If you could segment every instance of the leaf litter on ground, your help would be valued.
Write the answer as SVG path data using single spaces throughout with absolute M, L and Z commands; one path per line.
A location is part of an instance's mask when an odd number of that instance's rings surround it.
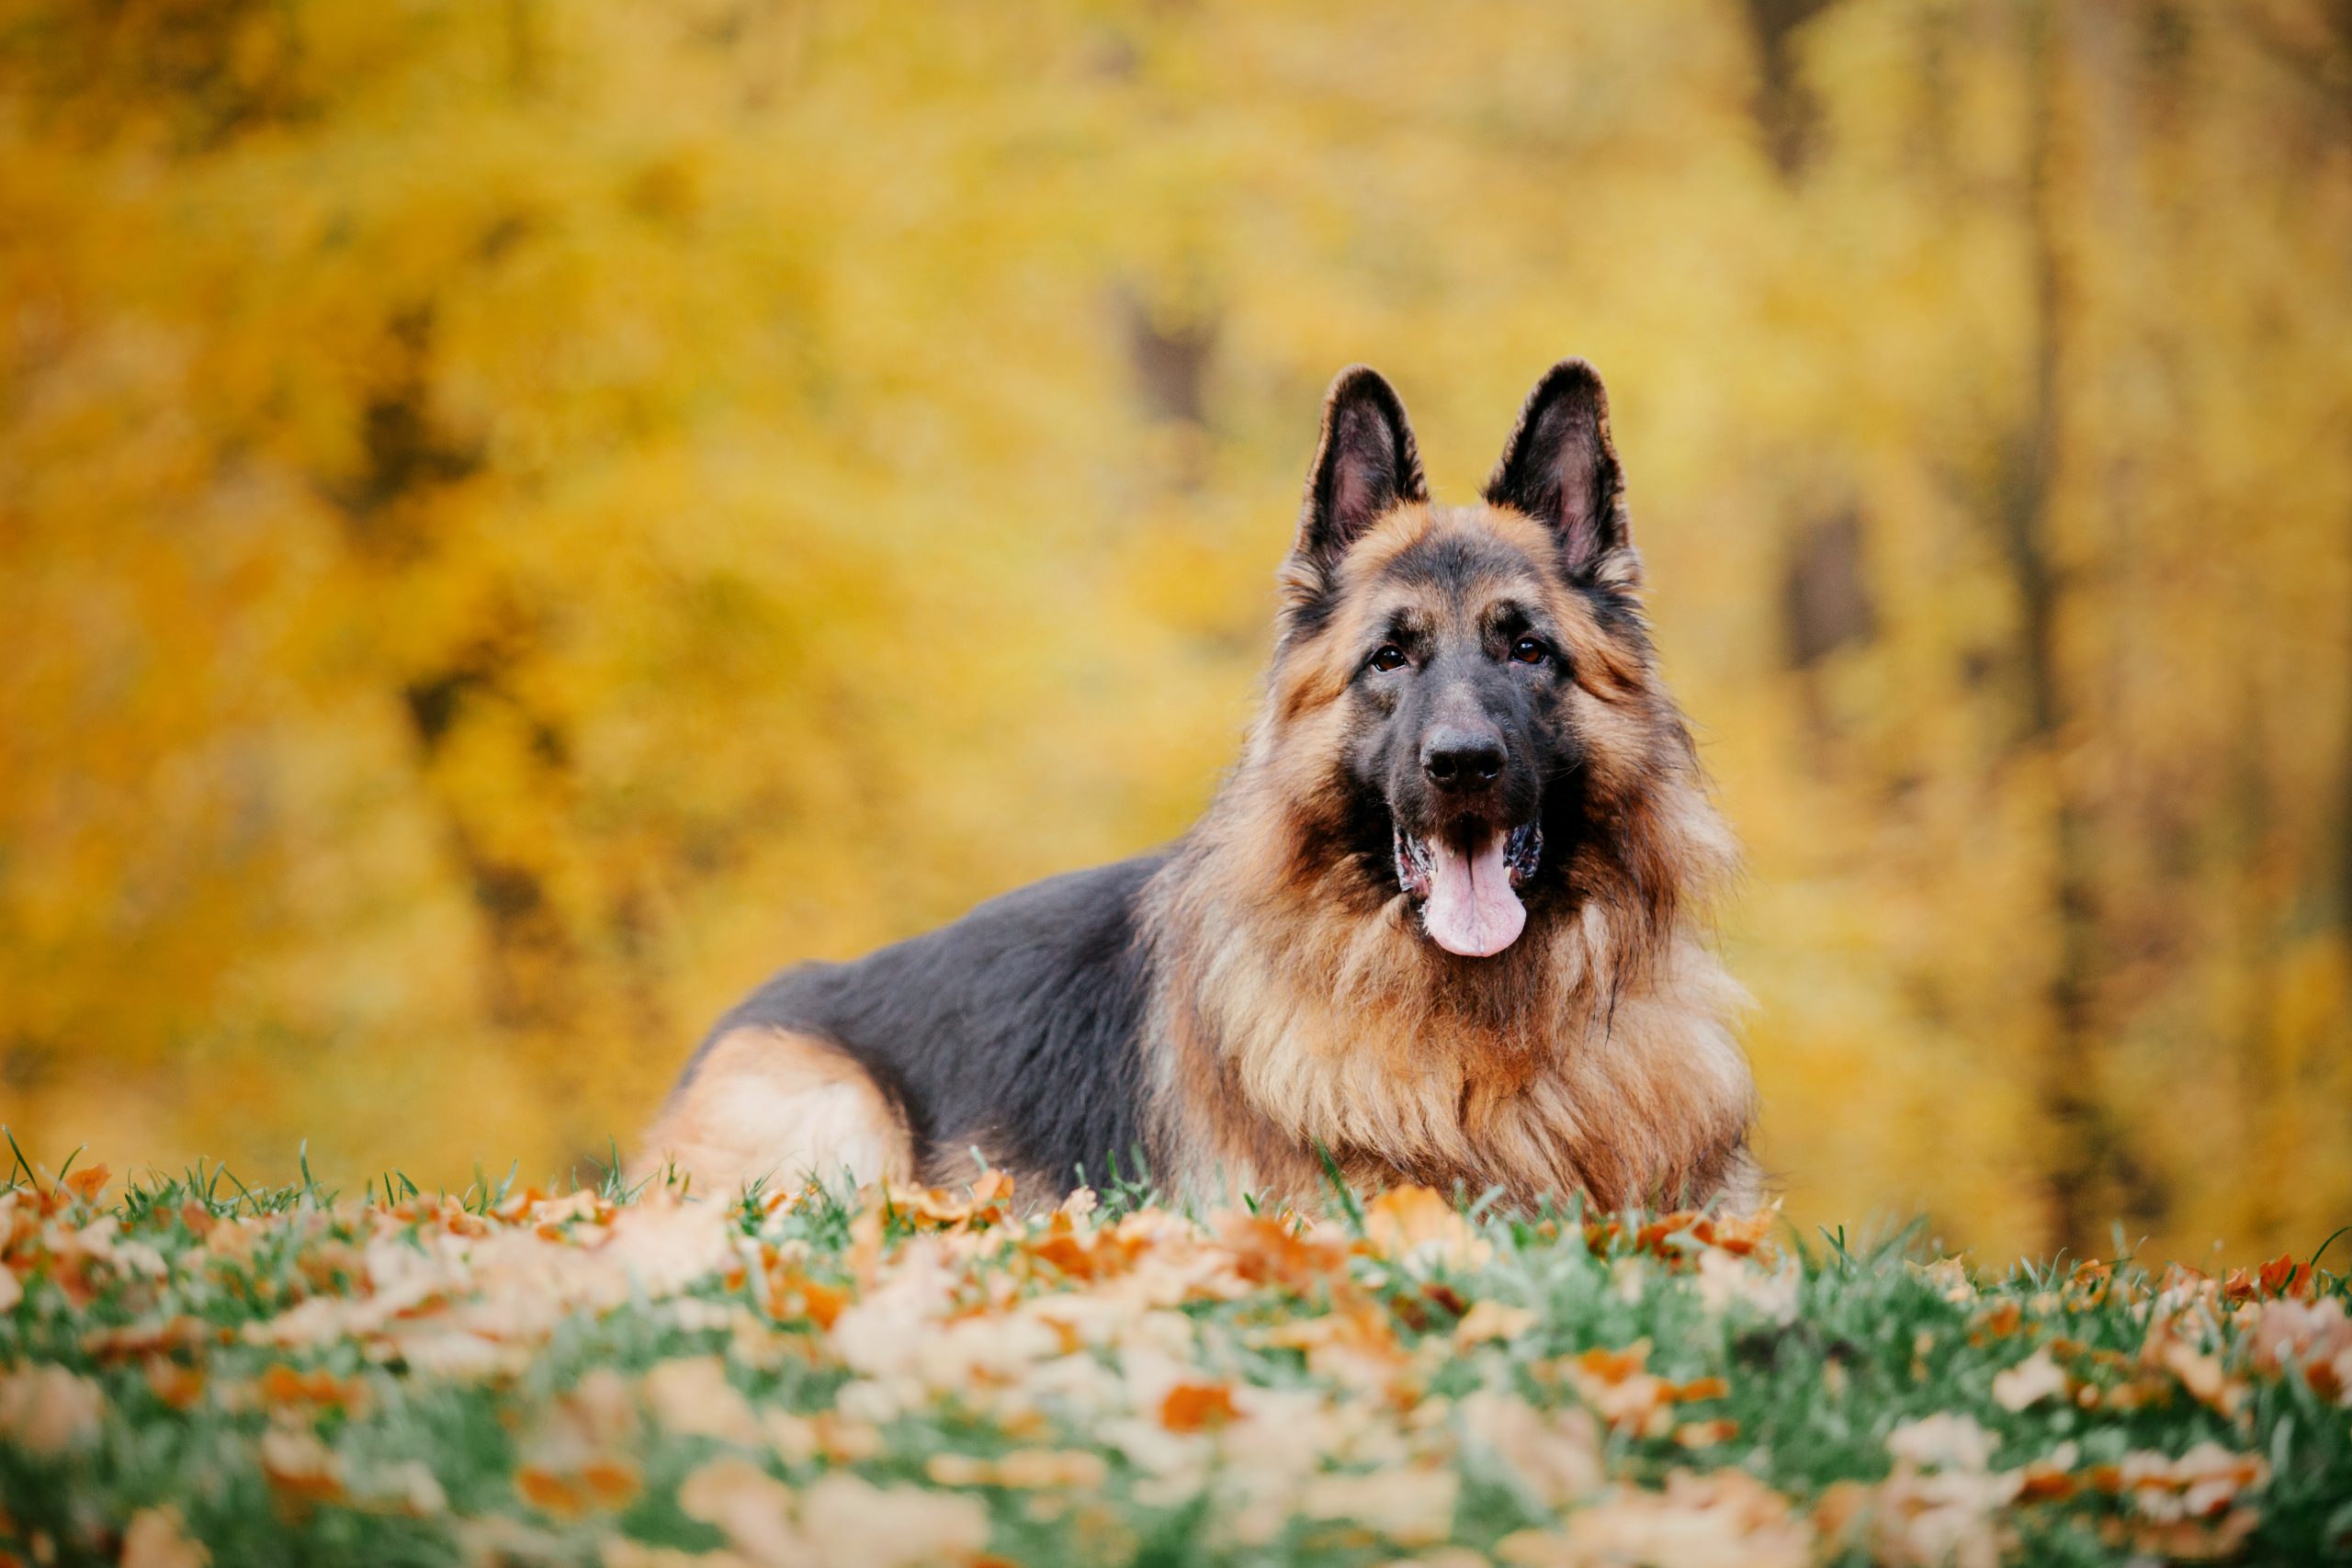
M 1200 1213 L 1162 1204 L 1136 1184 L 1025 1207 L 1001 1171 L 963 1189 L 772 1187 L 716 1200 L 678 1182 L 551 1193 L 505 1183 L 451 1197 L 388 1178 L 358 1202 L 302 1185 L 253 1192 L 214 1170 L 111 1190 L 101 1165 L 49 1179 L 24 1165 L 0 1208 L 0 1568 L 111 1562 L 153 1568 L 321 1561 L 733 1568 L 1117 1563 L 1649 1565 L 2315 1561 L 2352 1554 L 2352 1325 L 2344 1278 L 2291 1258 L 2222 1276 L 2097 1260 L 1987 1277 L 1904 1237 L 1876 1248 L 1804 1247 L 1774 1214 L 1495 1213 L 1411 1186 L 1300 1213 L 1259 1201 Z

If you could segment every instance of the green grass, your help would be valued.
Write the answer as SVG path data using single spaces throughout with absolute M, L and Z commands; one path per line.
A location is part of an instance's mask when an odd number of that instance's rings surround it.
M 1425 1192 L 1341 1198 L 1325 1216 L 1173 1213 L 1126 1182 L 1091 1213 L 1018 1216 L 993 1178 L 972 1194 L 756 1193 L 728 1202 L 612 1186 L 550 1200 L 505 1181 L 426 1195 L 395 1171 L 345 1201 L 311 1183 L 254 1191 L 217 1168 L 114 1190 L 88 1167 L 41 1179 L 24 1162 L 0 1201 L 0 1564 L 569 1563 L 1394 1563 L 2089 1562 L 2204 1555 L 2277 1563 L 2352 1559 L 2352 1348 L 2344 1277 L 2301 1259 L 2221 1280 L 2104 1263 L 1976 1279 L 1901 1237 L 1875 1247 L 1704 1219 L 1464 1213 Z

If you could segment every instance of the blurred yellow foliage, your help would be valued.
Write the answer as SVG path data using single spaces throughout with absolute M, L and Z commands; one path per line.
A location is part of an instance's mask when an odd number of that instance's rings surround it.
M 810 1 L 0 0 L 0 1108 L 52 1160 L 84 1139 L 118 1162 L 214 1156 L 275 1177 L 307 1136 L 322 1173 L 463 1182 L 476 1161 L 546 1174 L 629 1138 L 705 1023 L 770 967 L 909 934 L 1015 882 L 1171 837 L 1202 805 L 1249 709 L 1322 383 L 1342 363 L 1376 363 L 1408 399 L 1442 497 L 1473 491 L 1534 374 L 1576 351 L 1609 375 L 1664 652 L 1753 861 L 1724 936 L 1756 996 L 1764 1151 L 1804 1223 L 1927 1209 L 1950 1238 L 1996 1250 L 2145 1230 L 2172 1250 L 2314 1244 L 2352 1199 L 2352 18 L 2341 4 L 1831 0 L 1326 7 L 1260 1 L 899 7 Z

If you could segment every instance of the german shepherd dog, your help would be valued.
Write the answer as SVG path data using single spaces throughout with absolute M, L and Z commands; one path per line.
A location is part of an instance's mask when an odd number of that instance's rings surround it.
M 1329 389 L 1295 547 L 1283 568 L 1274 662 L 1242 756 L 1204 818 L 1172 848 L 1106 867 L 1060 875 L 984 903 L 956 922 L 847 964 L 800 965 L 772 978 L 720 1021 L 696 1052 L 650 1134 L 641 1170 L 673 1166 L 722 1189 L 766 1176 L 943 1180 L 979 1155 L 1035 1195 L 1144 1168 L 1161 1190 L 1215 1200 L 1243 1190 L 1305 1201 L 1327 1180 L 1326 1156 L 1357 1187 L 1416 1182 L 1532 1204 L 1549 1194 L 1617 1205 L 1755 1201 L 1751 1078 L 1729 1024 L 1743 998 L 1700 940 L 1698 918 L 1736 862 L 1679 712 L 1660 682 L 1637 595 L 1640 580 L 1601 380 L 1584 360 L 1568 359 L 1535 386 L 1477 504 L 1433 504 L 1398 395 L 1369 367 L 1344 370 Z

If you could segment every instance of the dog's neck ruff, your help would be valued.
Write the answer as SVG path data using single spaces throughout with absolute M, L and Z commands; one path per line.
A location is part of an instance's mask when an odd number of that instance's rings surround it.
M 1153 1090 L 1169 1146 L 1190 1159 L 1176 1184 L 1210 1196 L 1263 1186 L 1307 1200 L 1323 1181 L 1318 1151 L 1329 1150 L 1352 1182 L 1375 1187 L 1407 1179 L 1476 1192 L 1499 1186 L 1516 1202 L 1578 1192 L 1610 1206 L 1708 1190 L 1741 1148 L 1753 1088 L 1729 1024 L 1743 998 L 1714 960 L 1686 931 L 1589 897 L 1565 916 L 1556 909 L 1495 957 L 1465 961 L 1436 950 L 1407 895 L 1370 906 L 1359 873 L 1334 863 L 1312 878 L 1283 877 L 1269 854 L 1215 809 L 1157 891 L 1148 926 L 1165 968 L 1154 1023 L 1165 1043 Z

